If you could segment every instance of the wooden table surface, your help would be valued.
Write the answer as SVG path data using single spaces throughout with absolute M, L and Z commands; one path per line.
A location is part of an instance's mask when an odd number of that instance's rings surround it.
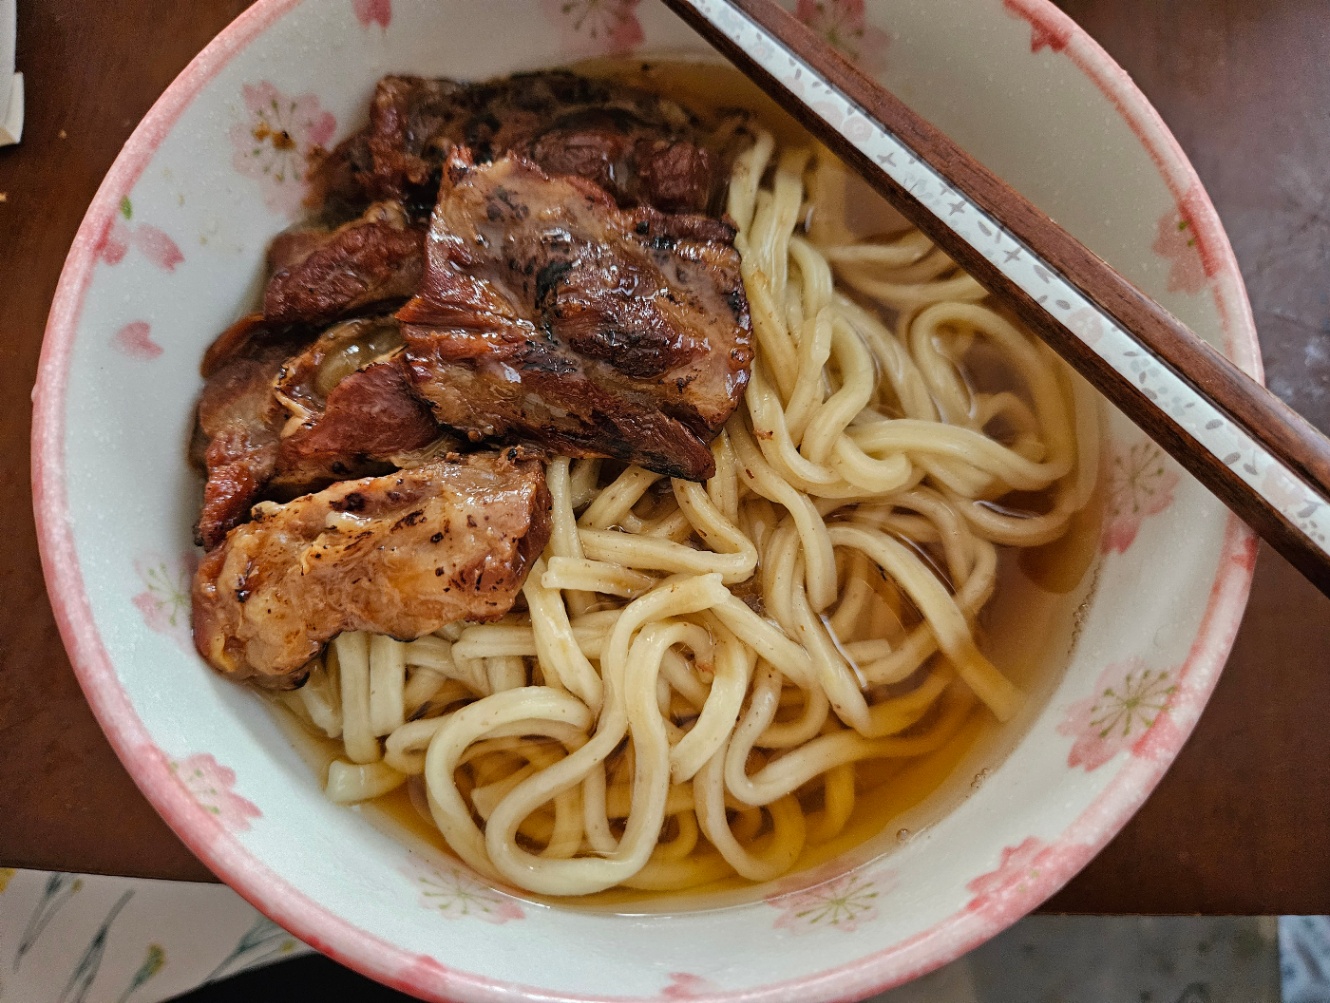
M 192 879 L 210 877 L 143 800 L 103 738 L 78 688 L 57 634 L 43 586 L 30 510 L 28 402 L 47 313 L 66 251 L 97 185 L 137 121 L 190 58 L 246 5 L 247 0 L 19 0 L 18 63 L 28 82 L 27 128 L 22 146 L 0 150 L 0 398 L 11 403 L 0 412 L 0 510 L 10 512 L 9 537 L 0 559 L 0 865 Z M 1325 431 L 1330 429 L 1330 7 L 1322 0 L 1063 0 L 1063 5 L 1127 68 L 1172 127 L 1212 195 L 1237 251 L 1251 294 L 1271 388 Z M 1113 913 L 1330 913 L 1330 604 L 1275 555 L 1265 550 L 1259 559 L 1252 601 L 1228 667 L 1193 738 L 1151 799 L 1114 842 L 1049 904 L 1052 910 Z

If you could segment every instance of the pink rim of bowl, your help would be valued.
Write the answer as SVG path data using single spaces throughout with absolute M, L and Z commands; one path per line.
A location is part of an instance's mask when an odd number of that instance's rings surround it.
M 34 507 L 44 574 L 59 630 L 78 678 L 97 719 L 138 786 L 183 842 L 213 871 L 262 912 L 318 950 L 386 984 L 430 1000 L 476 999 L 609 1000 L 613 997 L 568 996 L 451 970 L 432 959 L 391 945 L 311 901 L 264 865 L 188 794 L 142 724 L 123 689 L 94 622 L 68 519 L 64 451 L 65 390 L 79 319 L 103 234 L 119 208 L 119 193 L 129 190 L 181 113 L 222 67 L 301 0 L 260 0 L 215 38 L 165 91 L 129 139 L 94 198 L 72 245 L 49 315 L 34 396 L 32 463 Z M 1041 45 L 1053 40 L 1122 114 L 1206 239 L 1228 354 L 1247 371 L 1261 377 L 1258 342 L 1238 266 L 1213 206 L 1177 142 L 1129 77 L 1084 31 L 1046 0 L 1003 0 L 1008 9 L 1029 21 Z M 1236 517 L 1229 517 L 1218 567 L 1198 633 L 1182 671 L 1198 699 L 1191 717 L 1182 718 L 1162 756 L 1130 762 L 1059 839 L 1063 850 L 1047 866 L 1041 899 L 1052 895 L 1119 831 L 1150 793 L 1185 742 L 1226 661 L 1248 597 L 1256 555 L 1256 538 Z M 1027 901 L 990 913 L 959 912 L 916 937 L 836 968 L 761 989 L 712 993 L 700 988 L 687 998 L 721 1000 L 799 1000 L 807 998 L 859 998 L 896 986 L 953 960 L 1018 920 L 1034 904 Z

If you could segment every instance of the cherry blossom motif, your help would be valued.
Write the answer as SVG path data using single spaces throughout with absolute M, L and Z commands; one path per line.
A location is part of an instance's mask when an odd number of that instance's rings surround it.
M 1055 53 L 1063 51 L 1073 36 L 1074 24 L 1066 15 L 1054 9 L 1042 0 L 1003 0 L 1003 6 L 1009 14 L 1026 21 L 1031 25 L 1031 53 L 1037 53 L 1046 47 Z
M 129 357 L 145 361 L 153 359 L 161 355 L 163 351 L 162 347 L 151 339 L 151 327 L 146 321 L 135 321 L 125 325 L 117 331 L 111 340 L 112 346 Z
M 645 36 L 635 10 L 642 0 L 541 0 L 540 5 L 546 17 L 558 24 L 561 34 L 562 48 L 573 55 L 624 55 L 630 53 L 642 44 Z
M 1106 763 L 1126 748 L 1135 755 L 1150 755 L 1154 749 L 1143 744 L 1153 729 L 1172 731 L 1172 722 L 1167 716 L 1169 701 L 1176 689 L 1177 672 L 1173 669 L 1162 670 L 1151 668 L 1138 658 L 1107 666 L 1097 679 L 1093 695 L 1070 705 L 1064 720 L 1058 727 L 1058 733 L 1077 739 L 1068 756 L 1068 767 L 1082 767 L 1089 773 Z
M 1116 453 L 1109 458 L 1105 475 L 1105 528 L 1101 546 L 1104 553 L 1114 551 L 1125 552 L 1134 541 L 1144 519 L 1165 510 L 1172 502 L 1179 479 L 1178 473 L 1159 447 L 1149 440 L 1142 440 L 1123 452 Z
M 112 217 L 97 244 L 97 254 L 103 262 L 112 265 L 118 265 L 127 254 L 132 236 L 132 232 L 121 219 L 119 214 Z M 122 213 L 129 200 L 125 198 L 122 202 Z
M 1152 246 L 1153 252 L 1171 261 L 1168 282 L 1168 291 L 1194 294 L 1203 291 L 1206 286 L 1207 276 L 1196 231 L 1191 219 L 1180 207 L 1165 212 L 1158 221 L 1156 239 Z
M 141 224 L 134 232 L 133 240 L 135 248 L 153 264 L 166 271 L 173 271 L 177 265 L 184 261 L 183 254 L 173 239 L 162 230 L 150 224 Z
M 814 100 L 809 102 L 809 107 L 822 119 L 828 123 L 831 127 L 839 130 L 844 123 L 841 106 L 834 102 L 825 100 Z
M 459 865 L 448 863 L 436 867 L 417 860 L 403 872 L 421 887 L 419 902 L 423 907 L 436 911 L 447 919 L 472 918 L 497 925 L 525 918 L 525 911 L 520 901 L 483 883 Z
M 1040 904 L 1056 890 L 1057 883 L 1086 863 L 1094 853 L 1094 848 L 1086 844 L 1069 843 L 1051 845 L 1031 836 L 1017 846 L 1004 848 L 999 866 L 995 870 L 970 881 L 967 887 L 975 896 L 966 906 L 967 912 L 978 913 L 995 922 L 1010 922 L 1024 915 Z
M 871 73 L 881 70 L 885 64 L 885 54 L 892 38 L 887 32 L 869 23 L 866 14 L 864 0 L 798 0 L 795 11 L 795 16 L 864 71 Z
M 1321 506 L 1320 502 L 1308 496 L 1294 475 L 1279 463 L 1271 463 L 1262 474 L 1262 493 L 1275 504 L 1286 509 L 1293 509 L 1296 516 L 1301 519 L 1310 519 Z
M 867 139 L 872 133 L 872 128 L 867 119 L 857 115 L 853 115 L 843 123 L 843 130 L 846 138 L 853 142 L 859 142 Z
M 392 17 L 392 0 L 352 0 L 352 4 L 355 15 L 361 24 L 367 28 L 372 24 L 376 23 L 386 30 L 390 25 Z
M 233 831 L 246 831 L 251 828 L 250 819 L 263 817 L 260 808 L 233 792 L 237 777 L 233 770 L 218 763 L 211 754 L 199 753 L 180 761 L 171 761 L 171 767 L 176 776 L 199 804 L 206 810 L 217 817 L 224 826 Z
M 707 979 L 690 973 L 676 972 L 670 974 L 670 983 L 662 992 L 662 997 L 666 999 L 679 999 L 684 1000 L 695 999 L 708 994 L 717 994 L 720 990 L 719 986 Z
M 1104 328 L 1101 316 L 1095 309 L 1084 307 L 1068 315 L 1065 322 L 1067 327 L 1082 340 L 1093 346 L 1101 339 L 1104 333 Z
M 199 560 L 194 554 L 185 554 L 173 560 L 154 553 L 141 555 L 134 563 L 136 573 L 146 589 L 132 597 L 132 601 L 149 629 L 172 638 L 187 651 L 192 650 L 190 630 L 191 583 Z
M 291 97 L 279 91 L 268 81 L 255 85 L 244 85 L 243 95 L 247 119 L 233 125 L 229 134 L 234 149 L 233 164 L 238 172 L 259 182 L 264 192 L 265 203 L 274 213 L 292 215 L 300 206 L 306 190 L 309 158 L 331 141 L 336 129 L 336 118 L 323 108 L 313 93 Z
M 846 933 L 856 930 L 860 924 L 877 918 L 877 900 L 894 885 L 895 875 L 890 871 L 870 876 L 855 872 L 845 874 L 809 888 L 797 891 L 770 895 L 765 900 L 767 904 L 782 911 L 782 915 L 774 923 L 774 928 L 787 930 L 795 934 L 802 934 L 821 929 L 833 928 Z
M 169 272 L 184 261 L 184 256 L 176 242 L 161 229 L 150 224 L 131 225 L 134 211 L 132 201 L 126 196 L 121 201 L 118 211 L 108 223 L 97 245 L 97 254 L 104 263 L 114 266 L 123 261 L 131 246 L 138 250 L 148 261 L 157 267 Z

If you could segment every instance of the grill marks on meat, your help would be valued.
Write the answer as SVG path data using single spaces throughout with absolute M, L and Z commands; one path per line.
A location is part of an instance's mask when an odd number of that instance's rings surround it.
M 454 147 L 467 147 L 481 164 L 513 151 L 529 158 L 551 173 L 580 175 L 605 187 L 622 206 L 649 205 L 667 211 L 718 212 L 729 165 L 731 129 L 709 131 L 679 105 L 646 91 L 613 82 L 587 79 L 565 71 L 519 74 L 500 80 L 470 85 L 405 76 L 386 76 L 377 87 L 367 128 L 342 143 L 315 172 L 316 190 L 334 205 L 353 209 L 372 199 L 402 199 L 423 216 L 429 213 L 443 162 Z
M 622 206 L 648 205 L 669 212 L 702 212 L 708 209 L 717 193 L 721 156 L 698 141 L 669 134 L 666 128 L 646 124 L 632 112 L 618 109 L 592 109 L 564 116 L 556 125 L 512 146 L 512 152 L 527 157 L 549 173 L 580 176 L 608 190 Z
M 385 202 L 372 204 L 360 217 L 333 230 L 303 228 L 279 236 L 270 250 L 269 260 L 274 272 L 265 291 L 263 313 L 268 322 L 320 325 L 386 302 L 402 301 L 416 292 L 423 269 L 425 229 L 409 225 L 405 211 L 399 203 Z
M 435 443 L 444 434 L 427 405 L 415 392 L 403 355 L 398 323 L 390 317 L 359 319 L 336 325 L 298 353 L 299 336 L 251 316 L 234 325 L 215 342 L 206 366 L 208 377 L 198 410 L 193 457 L 207 475 L 196 540 L 209 550 L 218 544 L 229 530 L 247 519 L 250 507 L 262 498 L 287 498 L 326 487 L 337 480 L 381 474 L 394 469 L 401 455 Z
M 236 529 L 202 561 L 193 586 L 194 637 L 198 650 L 219 672 L 274 688 L 291 688 L 303 681 L 304 667 L 328 640 L 344 630 L 365 630 L 410 640 L 458 620 L 492 620 L 508 612 L 549 537 L 549 500 L 542 463 L 514 451 L 456 457 L 381 477 L 345 482 L 282 505 L 266 501 L 255 509 L 253 521 Z
M 385 77 L 375 94 L 368 127 L 327 156 L 313 180 L 326 225 L 290 230 L 272 243 L 263 312 L 236 323 L 209 348 L 191 455 L 208 472 L 197 538 L 209 550 L 193 582 L 195 646 L 219 672 L 277 689 L 300 685 L 310 659 L 338 632 L 357 629 L 412 639 L 456 621 L 494 620 L 508 612 L 549 537 L 549 499 L 542 461 L 519 447 L 458 457 L 448 425 L 477 442 L 498 437 L 529 442 L 569 455 L 610 456 L 674 476 L 703 480 L 715 471 L 709 443 L 735 408 L 747 382 L 752 353 L 750 322 L 731 225 L 701 213 L 718 212 L 738 130 L 712 132 L 674 103 L 633 88 L 554 71 L 474 85 L 406 77 Z M 395 319 L 384 314 L 408 298 Z
M 732 412 L 746 384 L 752 352 L 750 322 L 731 225 L 708 217 L 664 214 L 650 208 L 621 211 L 603 189 L 578 177 L 551 177 L 525 158 L 507 156 L 489 165 L 475 167 L 461 150 L 453 152 L 431 226 L 426 273 L 419 295 L 400 311 L 409 363 L 418 388 L 443 424 L 467 430 L 475 437 L 516 436 L 570 455 L 617 457 L 672 476 L 701 480 L 715 472 L 708 444 Z

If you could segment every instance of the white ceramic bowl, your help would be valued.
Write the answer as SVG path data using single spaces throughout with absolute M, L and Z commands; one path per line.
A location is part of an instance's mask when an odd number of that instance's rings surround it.
M 940 794 L 912 816 L 928 827 L 901 845 L 889 835 L 831 866 L 707 911 L 654 910 L 633 917 L 525 902 L 484 886 L 442 856 L 384 834 L 361 813 L 332 805 L 258 699 L 207 670 L 189 645 L 187 600 L 197 488 L 183 456 L 202 347 L 254 298 L 266 242 L 299 209 L 305 152 L 358 126 L 375 80 L 390 70 L 473 78 L 566 63 L 589 54 L 706 51 L 659 3 L 628 0 L 260 0 L 189 65 L 136 130 L 99 191 L 77 236 L 51 312 L 37 390 L 33 449 L 35 503 L 48 586 L 66 645 L 95 712 L 140 787 L 188 845 L 243 896 L 307 942 L 371 976 L 429 999 L 626 1000 L 630 999 L 809 1000 L 858 998 L 937 967 L 994 934 L 1051 895 L 1115 833 L 1155 784 L 1188 735 L 1224 663 L 1246 599 L 1255 552 L 1253 536 L 1118 415 L 1106 423 L 1107 513 L 1094 592 L 1078 613 L 1078 637 L 1061 674 L 1008 738 L 1020 738 L 1005 759 L 986 749 L 987 778 L 969 790 L 977 759 L 958 770 L 964 798 Z M 1047 0 L 798 0 L 797 12 L 1245 368 L 1259 375 L 1258 347 L 1236 264 L 1210 202 L 1170 134 L 1123 72 Z M 296 148 L 278 151 L 258 126 L 288 131 Z

